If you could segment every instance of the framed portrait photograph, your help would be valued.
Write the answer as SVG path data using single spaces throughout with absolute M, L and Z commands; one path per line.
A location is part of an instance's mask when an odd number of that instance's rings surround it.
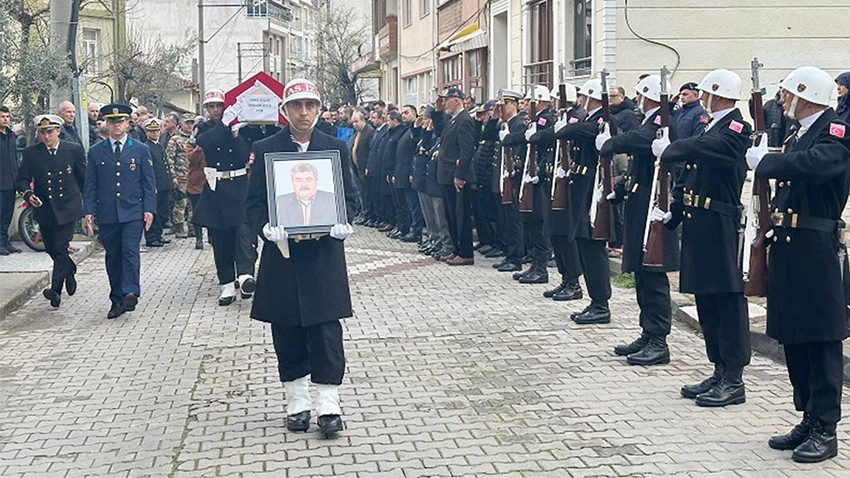
M 333 225 L 347 223 L 344 191 L 339 151 L 284 152 L 266 153 L 265 159 L 269 212 L 269 222 L 271 226 L 283 226 L 290 235 L 328 233 Z

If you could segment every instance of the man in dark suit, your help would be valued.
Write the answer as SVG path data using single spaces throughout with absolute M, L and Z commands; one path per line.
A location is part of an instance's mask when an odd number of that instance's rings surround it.
M 304 162 L 294 165 L 290 170 L 293 192 L 276 196 L 276 208 L 277 216 L 280 220 L 279 225 L 287 227 L 321 225 L 332 225 L 337 223 L 335 198 L 334 193 L 317 189 L 318 177 L 318 169 L 310 163 Z
M 375 130 L 369 123 L 368 119 L 368 115 L 365 110 L 359 108 L 351 114 L 351 123 L 355 133 L 350 143 L 350 150 L 352 161 L 352 166 L 353 178 L 356 184 L 359 195 L 360 209 L 360 215 L 353 223 L 361 225 L 366 223 L 371 213 L 370 208 L 369 196 L 364 177 L 365 168 L 368 163 L 372 140 Z
M 381 185 L 380 171 L 381 167 L 381 161 L 388 133 L 388 128 L 386 124 L 386 117 L 383 111 L 376 110 L 371 113 L 371 121 L 376 130 L 371 143 L 368 158 L 368 162 L 364 171 L 364 177 L 366 180 L 366 186 L 370 199 L 371 221 L 367 221 L 367 226 L 376 227 L 382 230 L 388 231 L 389 221 L 385 213 L 386 205 L 382 203 L 380 195 Z
M 11 117 L 9 109 L 5 106 L 0 106 L 0 255 L 7 255 L 14 252 L 22 252 L 9 242 L 8 232 L 14 212 L 15 202 L 15 184 L 18 168 L 18 160 L 15 134 L 12 130 L 10 123 Z
M 475 181 L 472 163 L 475 147 L 475 122 L 463 107 L 464 94 L 460 88 L 451 87 L 437 104 L 443 108 L 435 113 L 435 129 L 441 137 L 441 144 L 438 156 L 437 180 L 443 186 L 446 212 L 454 248 L 453 255 L 446 257 L 445 262 L 450 265 L 474 265 L 472 242 L 472 209 L 474 198 L 471 188 Z
M 157 118 L 149 118 L 142 125 L 146 133 L 146 143 L 150 150 L 152 159 L 155 179 L 157 205 L 152 226 L 145 233 L 146 247 L 162 247 L 171 241 L 162 237 L 162 233 L 165 226 L 167 215 L 170 211 L 169 202 L 172 190 L 172 180 L 165 162 L 165 150 L 159 141 L 162 127 L 162 123 Z
M 60 129 L 63 122 L 60 117 L 53 115 L 39 115 L 35 120 L 39 142 L 25 150 L 16 181 L 17 189 L 23 192 L 24 197 L 34 209 L 34 215 L 39 225 L 46 251 L 53 261 L 51 287 L 44 289 L 43 296 L 48 299 L 53 307 L 59 307 L 63 285 L 69 295 L 74 295 L 77 284 L 75 278 L 76 266 L 68 253 L 68 246 L 73 236 L 75 223 L 82 215 L 81 192 L 85 177 L 85 153 L 81 146 L 69 141 L 59 141 Z
M 99 228 L 99 238 L 106 252 L 105 262 L 111 290 L 109 296 L 112 305 L 107 315 L 107 319 L 114 319 L 126 312 L 135 310 L 140 294 L 140 268 L 139 245 L 143 231 L 151 227 L 156 209 L 156 193 L 154 172 L 149 147 L 143 143 L 127 137 L 128 121 L 131 110 L 129 106 L 121 104 L 105 105 L 101 110 L 109 129 L 109 138 L 93 146 L 89 151 L 83 200 L 86 223 L 90 228 L 95 215 Z
M 58 110 L 58 115 L 63 119 L 63 123 L 61 127 L 60 139 L 76 143 L 82 146 L 82 140 L 74 124 L 74 121 L 77 114 L 75 105 L 69 101 L 64 101 L 60 103 Z
M 341 319 L 353 316 L 343 241 L 353 231 L 349 224 L 335 224 L 328 235 L 313 236 L 310 240 L 292 240 L 283 226 L 270 226 L 265 160 L 266 153 L 337 150 L 340 154 L 343 185 L 348 213 L 353 214 L 355 198 L 351 185 L 350 164 L 346 143 L 323 133 L 314 126 L 321 100 L 316 86 L 308 80 L 296 79 L 284 86 L 282 112 L 288 123 L 284 129 L 273 136 L 253 143 L 255 159 L 245 204 L 250 228 L 266 242 L 262 250 L 256 291 L 250 314 L 253 319 L 269 323 L 278 364 L 278 372 L 286 394 L 286 428 L 291 431 L 307 431 L 310 426 L 312 408 L 308 378 L 317 386 L 316 409 L 320 431 L 327 439 L 343 429 L 339 399 L 339 389 L 345 370 Z

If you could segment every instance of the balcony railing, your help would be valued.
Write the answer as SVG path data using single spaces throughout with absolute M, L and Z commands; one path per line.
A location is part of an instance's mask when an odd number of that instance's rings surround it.
M 553 67 L 553 63 L 550 59 L 545 61 L 537 62 L 524 65 L 524 74 L 523 83 L 527 85 L 533 85 L 540 84 L 549 87 L 552 85 L 553 79 L 552 73 Z

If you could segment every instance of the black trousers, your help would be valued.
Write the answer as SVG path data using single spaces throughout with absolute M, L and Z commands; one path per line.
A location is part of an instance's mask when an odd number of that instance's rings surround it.
M 374 213 L 372 202 L 373 196 L 371 184 L 372 180 L 371 176 L 362 175 L 361 177 L 360 198 L 363 209 L 363 214 L 367 220 L 376 220 L 377 218 Z
M 504 244 L 506 256 L 506 261 L 516 264 L 520 264 L 522 259 L 525 254 L 524 231 L 523 224 L 520 219 L 516 203 L 513 202 L 509 204 L 501 204 L 498 209 L 499 213 L 500 226 L 502 233 L 502 239 Z
M 581 261 L 581 268 L 584 274 L 589 296 L 594 303 L 603 304 L 607 305 L 611 295 L 609 259 L 607 253 L 605 241 L 599 241 L 591 239 L 577 238 L 575 240 Z
M 402 189 L 398 189 L 393 186 L 391 188 L 392 198 L 392 202 L 394 210 L 394 219 L 393 224 L 399 229 L 402 234 L 406 234 L 410 231 L 411 221 L 411 214 L 407 206 L 405 191 Z
M 641 267 L 634 272 L 636 296 L 640 311 L 639 323 L 644 332 L 651 335 L 665 337 L 670 334 L 672 315 L 669 281 L 666 272 L 650 271 Z
M 237 275 L 254 275 L 254 267 L 257 255 L 253 240 L 254 235 L 246 223 L 230 229 L 221 229 L 207 228 L 212 246 L 219 284 L 226 284 L 235 281 Z
M 742 292 L 730 292 L 717 294 L 696 294 L 695 298 L 699 321 L 704 337 L 708 359 L 712 364 L 719 364 L 728 368 L 742 368 L 750 363 L 751 354 L 747 302 Z
M 843 370 L 843 353 L 841 341 L 831 341 L 796 344 L 783 344 L 790 381 L 793 387 L 795 410 L 806 412 L 825 423 L 831 430 L 841 417 L 841 406 Z
M 566 235 L 551 235 L 550 239 L 556 262 L 558 271 L 565 282 L 570 282 L 576 280 L 582 274 L 581 261 L 579 257 L 578 247 L 575 240 L 569 241 L 570 237 Z
M 162 238 L 162 233 L 166 223 L 166 219 L 171 216 L 171 208 L 169 208 L 171 194 L 171 190 L 166 191 L 157 191 L 156 196 L 156 212 L 153 221 L 149 230 L 145 231 L 145 238 L 148 243 L 163 239 Z
M 339 319 L 307 327 L 272 324 L 271 329 L 274 347 L 278 362 L 279 375 L 281 382 L 289 382 L 310 374 L 312 383 L 323 384 L 340 385 L 344 374 L 345 360 L 344 355 L 342 329 Z
M 396 219 L 395 207 L 391 190 L 388 189 L 382 192 L 380 196 L 379 210 L 381 211 L 381 217 L 383 222 L 395 225 Z
M 476 228 L 478 235 L 479 243 L 489 245 L 502 249 L 504 246 L 501 236 L 501 230 L 499 226 L 499 221 L 498 204 L 496 200 L 496 196 L 492 193 L 487 185 L 479 184 L 478 189 L 474 192 L 475 200 L 474 213 Z
M 611 212 L 613 223 L 613 236 L 609 242 L 609 246 L 613 248 L 622 248 L 623 244 L 624 222 L 624 208 L 625 204 L 623 201 L 611 205 Z
M 546 271 L 547 264 L 551 256 L 550 245 L 545 231 L 544 220 L 530 220 L 523 221 L 524 227 L 528 241 L 527 246 L 528 252 L 532 259 L 532 267 L 542 271 Z
M 444 202 L 450 235 L 454 245 L 454 254 L 462 258 L 473 258 L 472 239 L 472 222 L 473 192 L 468 184 L 458 192 L 453 184 L 444 186 Z
M 14 214 L 15 202 L 16 197 L 14 189 L 0 191 L 0 247 L 9 244 L 9 238 L 8 233 L 12 218 Z
M 61 294 L 64 283 L 67 277 L 73 276 L 76 271 L 76 266 L 68 252 L 68 248 L 74 233 L 75 222 L 71 222 L 66 224 L 58 224 L 48 222 L 39 224 L 42 237 L 46 250 L 53 262 L 53 266 L 51 278 L 51 289 Z

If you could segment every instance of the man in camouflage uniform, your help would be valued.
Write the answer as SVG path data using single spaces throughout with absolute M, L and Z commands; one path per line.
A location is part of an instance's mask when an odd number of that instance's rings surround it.
M 173 179 L 173 186 L 175 193 L 175 201 L 172 216 L 173 229 L 176 238 L 184 238 L 188 237 L 186 225 L 187 221 L 186 212 L 188 201 L 186 193 L 189 165 L 186 149 L 194 123 L 194 118 L 184 117 L 176 134 L 169 140 L 166 151 L 166 163 L 169 173 Z

